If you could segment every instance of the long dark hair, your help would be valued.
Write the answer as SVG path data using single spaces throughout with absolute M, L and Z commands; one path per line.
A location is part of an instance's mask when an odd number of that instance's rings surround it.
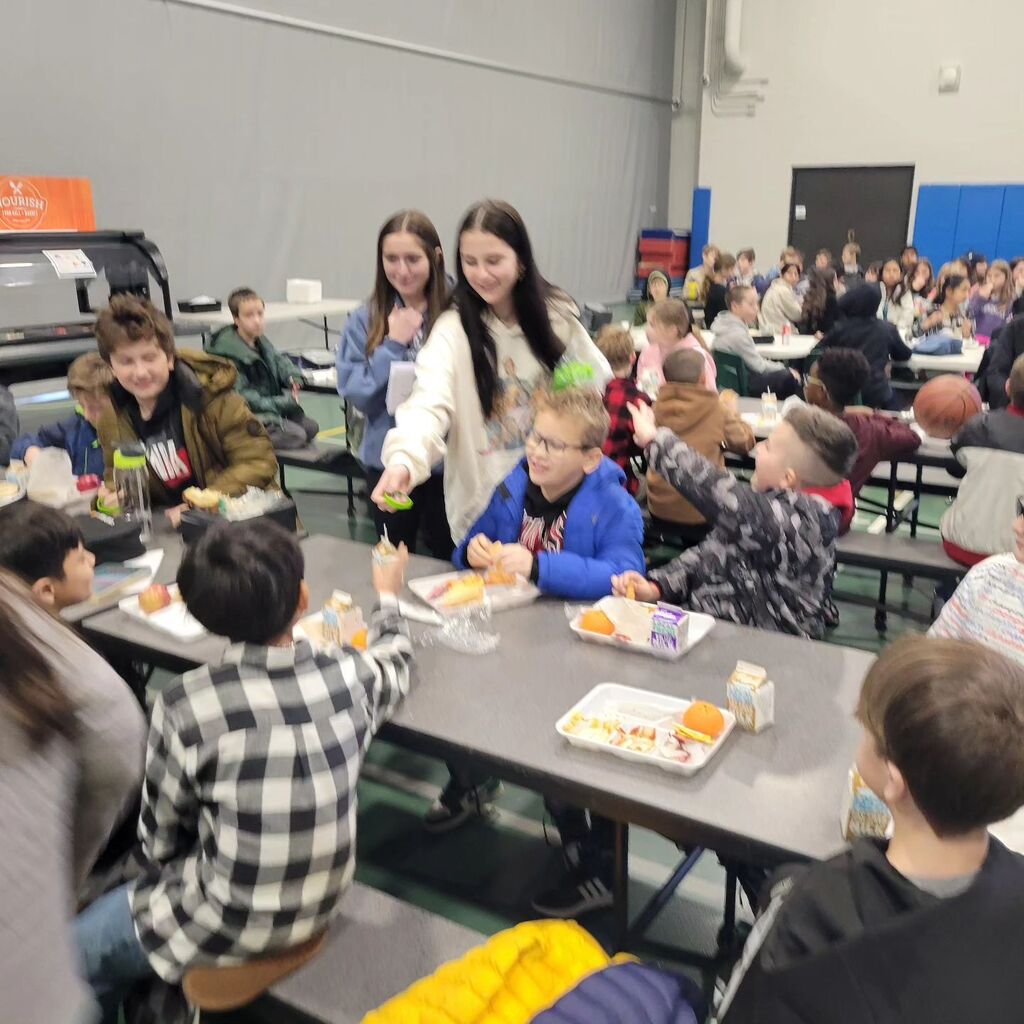
M 551 326 L 548 303 L 555 298 L 570 303 L 567 295 L 551 285 L 541 276 L 536 266 L 527 230 L 518 212 L 509 203 L 491 199 L 478 202 L 468 210 L 459 227 L 456 259 L 457 281 L 452 297 L 469 343 L 478 395 L 485 418 L 489 418 L 493 412 L 498 380 L 497 353 L 495 341 L 484 320 L 488 305 L 471 286 L 464 273 L 461 257 L 461 237 L 466 231 L 477 230 L 495 235 L 515 251 L 520 269 L 519 276 L 511 295 L 516 317 L 533 355 L 549 370 L 553 370 L 566 350 Z
M 950 274 L 944 281 L 936 296 L 935 303 L 935 307 L 941 307 L 944 303 L 949 295 L 953 291 L 966 281 L 969 281 L 969 277 L 957 274 Z
M 0 571 L 0 704 L 24 730 L 32 746 L 39 748 L 55 735 L 70 737 L 75 729 L 74 706 L 32 633 L 16 610 L 19 604 L 30 606 L 34 603 L 30 591 L 11 573 Z
M 433 224 L 425 214 L 417 210 L 402 210 L 392 216 L 382 227 L 378 235 L 375 286 L 369 302 L 371 319 L 366 344 L 366 355 L 370 356 L 387 334 L 389 314 L 398 296 L 396 289 L 389 283 L 383 268 L 383 243 L 388 234 L 407 232 L 417 237 L 430 266 L 430 273 L 425 290 L 428 307 L 424 325 L 425 334 L 448 303 L 448 292 L 444 262 L 439 236 Z
M 824 269 L 813 266 L 807 273 L 808 287 L 803 299 L 802 312 L 802 319 L 809 324 L 819 324 L 824 316 L 830 294 L 834 297 L 836 274 L 832 268 Z
M 891 257 L 883 261 L 879 275 L 879 282 L 882 288 L 883 292 L 887 292 L 890 303 L 898 304 L 907 290 L 907 286 L 904 277 L 901 263 L 899 259 L 895 257 Z M 889 293 L 883 278 L 885 267 L 890 263 L 894 263 L 900 272 L 900 277 Z
M 935 282 L 934 271 L 931 261 L 926 258 L 920 258 L 911 273 L 907 275 L 906 280 L 908 288 L 914 295 L 921 295 L 927 298 Z M 923 266 L 927 269 L 928 275 L 924 285 L 920 290 L 915 290 L 913 286 L 913 281 L 917 274 L 917 270 Z

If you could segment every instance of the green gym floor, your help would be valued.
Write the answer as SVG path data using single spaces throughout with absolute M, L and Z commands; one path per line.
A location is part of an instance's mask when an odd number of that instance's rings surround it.
M 446 836 L 429 836 L 421 829 L 421 818 L 446 778 L 442 763 L 406 751 L 380 739 L 373 744 L 360 785 L 357 879 L 487 934 L 534 916 L 529 904 L 532 894 L 559 878 L 559 849 L 547 843 L 545 815 L 539 795 L 507 784 L 498 800 L 497 816 L 487 822 L 476 820 Z M 711 955 L 722 915 L 724 872 L 710 854 L 701 860 L 651 929 L 648 937 L 679 949 Z M 376 538 L 364 497 L 358 500 L 356 518 L 348 518 L 341 477 L 289 468 L 288 481 L 307 531 L 373 543 Z M 636 910 L 667 877 L 681 856 L 672 842 L 642 829 L 631 829 L 630 844 L 631 907 Z M 922 631 L 930 608 L 932 585 L 922 580 L 901 591 L 897 581 L 890 582 L 889 639 L 905 631 Z M 841 625 L 829 635 L 829 641 L 877 652 L 886 640 L 873 629 L 873 609 L 839 599 Z M 321 423 L 323 440 L 344 443 L 342 418 L 338 401 L 331 396 L 308 394 L 302 399 L 307 412 Z M 837 575 L 836 591 L 869 597 L 877 592 L 877 575 L 844 569 Z M 611 913 L 599 912 L 582 921 L 602 940 L 611 936 Z M 22 425 L 27 430 L 67 412 L 64 405 L 37 411 Z M 925 498 L 921 522 L 936 524 L 945 504 L 942 499 Z M 858 513 L 854 528 L 868 529 L 875 517 Z M 243 1024 L 258 1019 L 242 1012 L 231 1018 Z M 156 673 L 154 684 L 166 682 L 166 674 Z M 866 493 L 884 503 L 884 492 Z M 920 536 L 937 535 L 936 530 L 920 529 Z M 619 319 L 630 314 L 616 309 Z M 739 916 L 750 918 L 745 907 Z

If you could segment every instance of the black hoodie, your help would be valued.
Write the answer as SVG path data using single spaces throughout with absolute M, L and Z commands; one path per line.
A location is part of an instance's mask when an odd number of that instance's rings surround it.
M 821 343 L 821 348 L 840 347 L 860 350 L 868 361 L 871 373 L 862 390 L 864 404 L 873 408 L 896 408 L 896 401 L 889 379 L 888 371 L 890 360 L 905 361 L 910 359 L 912 352 L 903 342 L 895 326 L 877 317 L 881 291 L 879 284 L 866 284 L 847 293 L 838 303 L 839 320 Z
M 1021 1024 L 1024 1014 L 1024 861 L 991 836 L 989 854 L 970 887 L 957 896 L 941 898 L 919 888 L 888 864 L 885 841 L 858 841 L 845 853 L 805 871 L 779 905 L 773 902 L 766 914 L 779 907 L 764 942 L 754 956 L 722 1020 L 723 1024 Z

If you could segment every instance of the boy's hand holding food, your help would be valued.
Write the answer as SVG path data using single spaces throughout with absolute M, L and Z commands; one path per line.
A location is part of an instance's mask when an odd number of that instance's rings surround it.
M 498 542 L 493 542 L 482 534 L 477 534 L 471 539 L 466 552 L 467 563 L 474 569 L 488 569 L 493 568 L 503 549 L 503 545 Z
M 371 556 L 373 586 L 380 596 L 386 595 L 397 596 L 403 588 L 405 569 L 408 561 L 409 553 L 406 544 L 403 542 L 398 545 L 397 552 L 393 555 L 382 560 Z
M 653 602 L 660 599 L 661 593 L 657 585 L 637 572 L 631 570 L 619 575 L 612 576 L 611 581 L 614 595 L 647 602 Z
M 529 579 L 533 569 L 534 561 L 534 556 L 527 548 L 518 543 L 500 545 L 500 554 L 497 560 L 498 567 L 506 572 L 517 574 Z

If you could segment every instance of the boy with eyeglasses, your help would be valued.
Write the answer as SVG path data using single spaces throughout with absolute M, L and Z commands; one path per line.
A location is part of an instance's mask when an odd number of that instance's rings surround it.
M 530 579 L 546 594 L 577 600 L 595 600 L 611 593 L 611 576 L 630 569 L 643 572 L 643 520 L 637 503 L 628 495 L 624 471 L 601 453 L 609 428 L 609 417 L 599 392 L 588 388 L 566 388 L 541 396 L 534 424 L 526 439 L 526 457 L 494 491 L 490 503 L 453 554 L 453 561 L 459 568 L 498 569 Z
M 639 507 L 627 490 L 624 470 L 601 452 L 609 430 L 609 415 L 596 389 L 567 388 L 540 395 L 534 425 L 526 437 L 526 457 L 496 489 L 488 506 L 456 550 L 453 560 L 459 568 L 500 569 L 530 578 L 544 594 L 590 602 L 611 593 L 611 577 L 627 571 L 644 572 L 643 525 Z M 612 899 L 613 823 L 581 808 L 548 801 L 546 805 L 560 833 L 566 871 L 562 882 L 536 898 L 533 908 L 548 916 L 567 917 L 609 905 Z M 449 808 L 453 811 L 443 820 L 460 822 L 472 811 L 475 794 L 482 787 L 467 766 L 449 764 L 454 776 L 427 818 L 429 828 Z

